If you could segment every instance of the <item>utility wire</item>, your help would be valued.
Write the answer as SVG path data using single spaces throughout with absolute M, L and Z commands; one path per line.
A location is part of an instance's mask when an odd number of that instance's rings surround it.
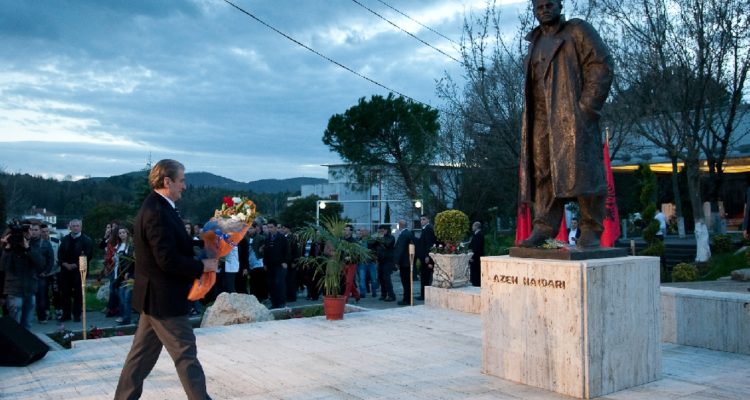
M 463 64 L 459 60 L 443 51 L 433 46 L 415 35 L 394 23 L 381 15 L 375 11 L 364 5 L 357 0 L 351 0 L 355 3 L 388 23 L 398 29 L 422 43 L 427 46 L 446 56 L 447 57 L 460 64 Z
M 289 40 L 328 61 L 374 84 L 382 88 L 429 108 L 436 108 L 413 98 L 396 90 L 390 88 L 338 62 L 310 47 L 304 44 L 276 28 L 265 22 L 256 16 L 228 0 L 222 0 L 226 3 L 255 20 L 270 29 Z
M 381 0 L 375 0 L 396 12 L 401 15 L 423 27 L 428 30 L 445 39 L 451 42 L 457 46 L 461 45 L 452 39 L 449 38 L 441 33 L 425 25 L 406 14 Z

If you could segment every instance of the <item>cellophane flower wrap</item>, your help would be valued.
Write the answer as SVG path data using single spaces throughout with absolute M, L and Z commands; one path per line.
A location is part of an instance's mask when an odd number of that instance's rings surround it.
M 214 216 L 202 227 L 201 238 L 204 244 L 202 258 L 218 258 L 226 256 L 242 239 L 251 225 L 256 215 L 256 206 L 252 201 L 244 197 L 231 197 L 225 196 L 221 208 L 216 210 Z M 204 272 L 201 277 L 195 281 L 188 296 L 189 300 L 193 301 L 203 298 L 210 290 L 216 281 L 216 272 Z

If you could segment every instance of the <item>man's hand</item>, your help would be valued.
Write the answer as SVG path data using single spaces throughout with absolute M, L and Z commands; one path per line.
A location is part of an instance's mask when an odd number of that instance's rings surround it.
M 749 236 L 747 231 L 743 231 L 743 237 L 746 239 L 748 239 Z
M 204 267 L 204 272 L 216 272 L 218 267 L 218 259 L 214 258 L 210 258 L 208 259 L 204 259 L 202 260 Z
M 69 263 L 62 262 L 62 266 L 68 270 L 73 270 L 78 268 L 77 264 Z

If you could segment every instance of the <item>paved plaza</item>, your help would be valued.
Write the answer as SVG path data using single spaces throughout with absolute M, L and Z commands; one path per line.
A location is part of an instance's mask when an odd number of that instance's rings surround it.
M 421 306 L 375 310 L 348 314 L 343 321 L 327 321 L 322 317 L 197 329 L 199 355 L 207 375 L 209 393 L 216 399 L 561 399 L 568 397 L 481 374 L 481 324 L 479 315 Z M 131 337 L 117 337 L 77 343 L 74 349 L 49 352 L 45 358 L 27 367 L 18 368 L 0 367 L 0 399 L 103 399 L 112 398 L 121 367 L 131 342 Z M 663 343 L 663 380 L 608 395 L 606 399 L 747 399 L 750 392 L 750 356 Z M 184 395 L 170 357 L 164 352 L 146 382 L 143 399 L 181 399 Z

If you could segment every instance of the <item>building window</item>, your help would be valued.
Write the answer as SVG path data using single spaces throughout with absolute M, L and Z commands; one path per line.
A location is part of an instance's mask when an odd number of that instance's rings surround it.
M 371 208 L 378 208 L 379 206 L 379 195 L 371 195 Z

